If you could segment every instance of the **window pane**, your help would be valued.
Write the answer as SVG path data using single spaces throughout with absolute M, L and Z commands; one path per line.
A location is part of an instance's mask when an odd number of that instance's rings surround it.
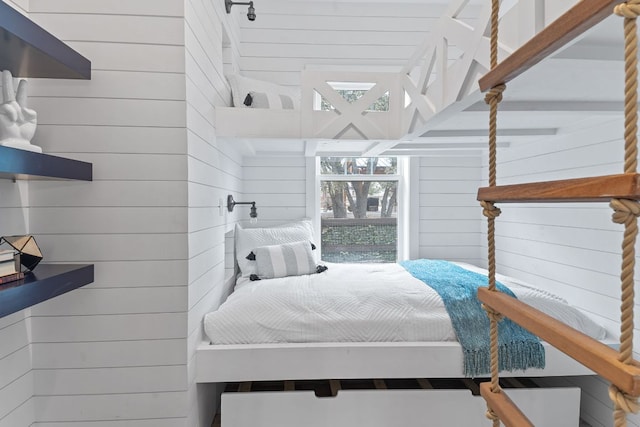
M 397 181 L 321 181 L 321 240 L 323 260 L 333 262 L 397 262 Z
M 389 93 L 388 91 L 381 96 L 364 110 L 370 112 L 382 112 L 389 111 Z M 358 100 L 367 93 L 367 90 L 337 90 L 338 93 L 348 102 L 352 104 Z M 325 97 L 320 95 L 321 96 L 320 111 L 328 111 L 335 110 L 334 105 L 329 102 Z
M 362 158 L 356 157 L 351 157 L 347 158 L 341 157 L 321 157 L 320 166 L 321 164 L 321 175 L 384 175 L 397 174 L 398 169 L 397 164 L 397 158 L 393 157 Z

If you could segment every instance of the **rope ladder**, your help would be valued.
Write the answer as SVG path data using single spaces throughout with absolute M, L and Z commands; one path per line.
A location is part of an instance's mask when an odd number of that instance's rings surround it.
M 638 232 L 637 218 L 640 214 L 640 176 L 637 172 L 637 133 L 638 47 L 636 19 L 640 13 L 640 0 L 617 1 L 613 0 L 583 0 L 551 24 L 500 64 L 497 59 L 499 0 L 492 0 L 490 51 L 491 71 L 480 79 L 480 90 L 487 92 L 485 101 L 489 106 L 489 186 L 478 190 L 478 197 L 487 220 L 488 287 L 479 289 L 478 296 L 490 320 L 491 381 L 480 385 L 481 393 L 487 403 L 487 416 L 493 423 L 493 427 L 499 427 L 501 423 L 508 427 L 533 425 L 499 386 L 498 334 L 499 322 L 505 316 L 611 382 L 609 394 L 614 406 L 613 416 L 616 427 L 627 426 L 626 415 L 639 410 L 638 397 L 640 393 L 640 364 L 633 359 L 633 329 L 635 244 Z M 610 15 L 612 11 L 624 19 L 625 57 L 625 155 L 624 174 L 546 182 L 501 186 L 496 185 L 497 111 L 508 81 L 522 73 L 570 40 Z M 613 211 L 613 221 L 624 225 L 622 248 L 620 328 L 620 350 L 616 351 L 523 303 L 497 290 L 495 278 L 495 221 L 501 211 L 495 206 L 495 202 L 579 202 L 608 201 Z

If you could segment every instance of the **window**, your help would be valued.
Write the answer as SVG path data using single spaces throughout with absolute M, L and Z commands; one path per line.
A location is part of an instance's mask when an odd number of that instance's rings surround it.
M 400 162 L 397 158 L 387 157 L 370 158 L 350 157 L 320 157 L 318 162 L 320 221 L 320 237 L 322 260 L 333 262 L 395 262 L 399 259 L 398 248 L 398 215 L 400 178 L 399 169 Z
M 376 85 L 374 83 L 360 82 L 327 82 L 327 84 L 349 103 L 353 103 L 357 101 Z M 389 111 L 389 92 L 387 91 L 364 110 L 367 112 L 382 112 Z M 335 107 L 326 98 L 316 91 L 314 97 L 314 110 L 327 111 L 335 110 Z

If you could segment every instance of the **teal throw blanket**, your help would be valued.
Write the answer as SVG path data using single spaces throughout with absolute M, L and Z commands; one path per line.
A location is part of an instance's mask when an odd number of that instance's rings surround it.
M 415 277 L 434 289 L 440 295 L 451 318 L 453 326 L 464 353 L 464 374 L 468 377 L 474 377 L 490 373 L 490 350 L 489 319 L 477 297 L 477 287 L 489 285 L 486 276 L 470 271 L 450 262 L 439 260 L 422 259 L 400 262 L 402 266 Z M 499 324 L 499 369 L 510 371 L 531 368 L 544 368 L 545 364 L 544 349 L 538 338 L 507 318 L 504 318 Z M 496 282 L 497 290 L 515 296 L 506 286 Z

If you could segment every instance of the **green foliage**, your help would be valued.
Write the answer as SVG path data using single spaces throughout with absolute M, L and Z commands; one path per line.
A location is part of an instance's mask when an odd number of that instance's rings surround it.
M 363 253 L 359 252 L 355 252 L 343 251 L 323 254 L 323 260 L 328 262 L 341 263 L 392 263 L 397 261 L 397 254 L 395 250 L 391 251 L 372 251 Z
M 323 248 L 332 245 L 395 245 L 397 240 L 397 224 L 389 225 L 390 224 L 379 225 L 374 223 L 363 225 L 353 225 L 327 226 L 323 225 L 321 229 L 321 237 Z
M 397 224 L 382 223 L 376 223 L 376 220 L 370 220 L 365 223 L 346 223 L 338 225 L 331 225 L 323 224 L 321 230 L 322 254 L 323 260 L 331 262 L 397 262 Z

